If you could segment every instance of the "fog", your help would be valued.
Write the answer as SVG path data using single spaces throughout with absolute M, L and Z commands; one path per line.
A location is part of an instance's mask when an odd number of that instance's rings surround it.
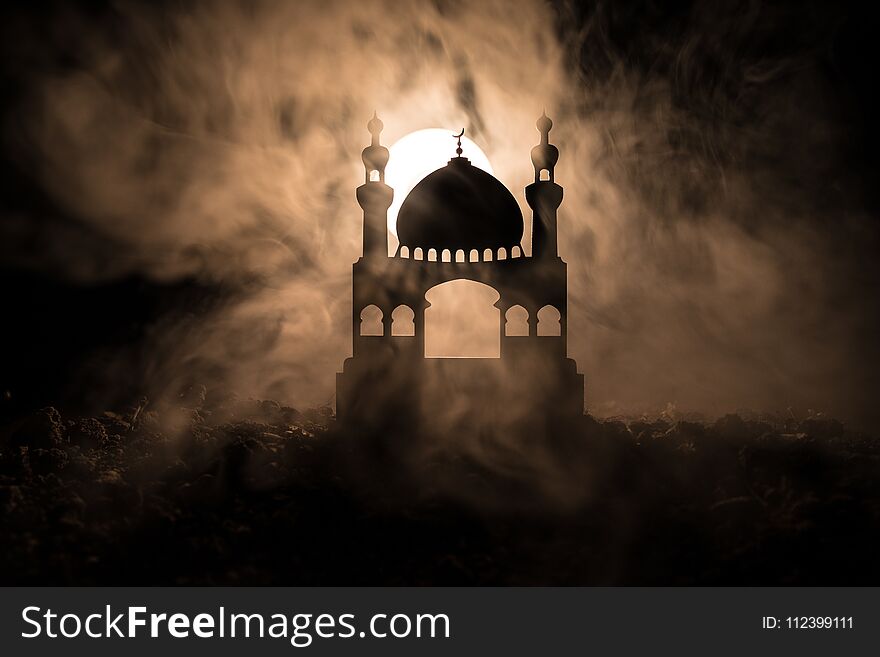
M 539 139 L 534 123 L 544 107 L 555 123 L 550 139 L 562 151 L 555 178 L 566 190 L 560 214 L 560 253 L 569 265 L 569 351 L 587 377 L 586 408 L 601 416 L 670 410 L 712 416 L 744 408 L 774 412 L 826 412 L 859 424 L 876 418 L 874 271 L 862 263 L 878 237 L 862 206 L 861 188 L 845 167 L 841 117 L 818 60 L 822 43 L 762 49 L 762 34 L 790 17 L 757 4 L 725 15 L 697 6 L 680 29 L 636 31 L 627 45 L 612 37 L 621 19 L 609 7 L 575 11 L 566 4 L 488 2 L 321 2 L 122 3 L 99 20 L 68 10 L 54 21 L 52 41 L 19 46 L 23 50 L 60 49 L 77 55 L 64 66 L 38 66 L 5 134 L 21 165 L 77 222 L 47 231 L 31 215 L 4 216 L 5 253 L 16 265 L 87 285 L 135 273 L 156 281 L 194 279 L 235 289 L 229 300 L 206 314 L 157 325 L 139 349 L 145 392 L 154 395 L 193 382 L 225 386 L 247 397 L 270 398 L 300 406 L 333 402 L 335 372 L 350 353 L 350 267 L 360 254 L 361 216 L 353 191 L 364 180 L 359 151 L 370 142 L 366 124 L 375 108 L 384 122 L 383 144 L 426 127 L 466 128 L 525 211 L 527 244 L 530 215 L 522 191 L 533 175 L 528 152 Z

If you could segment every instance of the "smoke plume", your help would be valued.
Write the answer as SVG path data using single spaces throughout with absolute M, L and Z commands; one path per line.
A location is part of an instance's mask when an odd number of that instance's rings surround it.
M 359 153 L 369 140 L 365 124 L 375 108 L 385 123 L 384 144 L 423 127 L 465 127 L 526 211 L 522 189 L 531 179 L 529 151 L 539 137 L 533 123 L 546 106 L 561 155 L 556 175 L 566 191 L 560 217 L 560 254 L 569 264 L 569 351 L 587 377 L 587 409 L 600 414 L 636 413 L 668 407 L 713 415 L 745 407 L 758 410 L 817 409 L 860 423 L 874 418 L 877 317 L 865 296 L 876 284 L 876 271 L 862 265 L 878 237 L 866 216 L 858 183 L 840 165 L 846 155 L 839 111 L 820 64 L 826 46 L 822 15 L 803 16 L 756 2 L 720 12 L 698 3 L 671 25 L 658 26 L 657 8 L 618 9 L 532 2 L 357 2 L 304 0 L 299 2 L 119 3 L 95 16 L 68 9 L 33 39 L 14 46 L 14 56 L 28 65 L 23 99 L 6 118 L 5 135 L 21 166 L 74 221 L 48 229 L 39 217 L 7 212 L 3 222 L 4 258 L 11 263 L 85 285 L 134 274 L 156 281 L 195 280 L 234 291 L 209 311 L 157 326 L 135 351 L 148 395 L 198 382 L 221 384 L 243 395 L 310 405 L 332 400 L 335 373 L 350 350 L 350 265 L 360 254 L 361 215 L 353 193 L 364 177 Z M 791 19 L 802 38 L 776 45 L 780 26 Z

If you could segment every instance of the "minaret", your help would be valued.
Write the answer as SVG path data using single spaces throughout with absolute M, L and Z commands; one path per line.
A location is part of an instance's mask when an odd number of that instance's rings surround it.
M 389 150 L 379 144 L 379 136 L 384 126 L 375 113 L 367 126 L 372 136 L 371 145 L 363 150 L 362 157 L 365 168 L 365 183 L 357 189 L 357 199 L 364 212 L 363 231 L 363 257 L 369 259 L 388 256 L 387 213 L 393 199 L 393 191 L 385 182 L 385 167 L 389 158 Z
M 553 123 L 543 112 L 535 125 L 541 134 L 541 142 L 531 150 L 531 158 L 535 172 L 535 182 L 525 188 L 527 202 L 533 211 L 532 232 L 532 258 L 558 258 L 557 239 L 557 211 L 562 202 L 563 188 L 554 182 L 554 169 L 559 157 L 559 150 L 549 142 L 549 133 Z M 547 171 L 548 180 L 541 180 L 541 173 Z

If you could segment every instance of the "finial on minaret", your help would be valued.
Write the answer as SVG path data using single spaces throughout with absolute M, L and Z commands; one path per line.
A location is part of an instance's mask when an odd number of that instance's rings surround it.
M 549 141 L 549 132 L 553 125 L 552 121 L 546 114 L 546 110 L 542 110 L 542 116 L 536 121 L 536 126 L 541 134 L 541 143 L 546 145 Z
M 385 170 L 389 157 L 389 153 L 388 149 L 380 145 L 380 134 L 384 126 L 383 122 L 379 119 L 374 109 L 374 114 L 368 123 L 367 127 L 371 135 L 371 145 L 364 149 L 362 153 L 362 158 L 365 168 L 365 183 L 371 182 L 371 174 L 376 171 L 378 175 L 378 182 L 384 183 Z
M 452 135 L 453 137 L 457 139 L 457 146 L 456 151 L 457 157 L 461 157 L 463 152 L 462 149 L 462 145 L 461 138 L 463 137 L 465 130 L 463 127 L 460 133 Z
M 372 136 L 372 145 L 379 145 L 379 136 L 384 127 L 384 123 L 378 117 L 375 109 L 374 113 L 367 125 L 368 129 Z
M 531 157 L 535 170 L 535 182 L 539 182 L 541 172 L 547 170 L 550 182 L 554 182 L 554 169 L 559 157 L 559 151 L 555 146 L 549 143 L 549 133 L 553 125 L 552 120 L 546 115 L 546 111 L 542 111 L 542 116 L 536 121 L 536 126 L 541 135 L 540 144 L 534 147 L 531 152 Z

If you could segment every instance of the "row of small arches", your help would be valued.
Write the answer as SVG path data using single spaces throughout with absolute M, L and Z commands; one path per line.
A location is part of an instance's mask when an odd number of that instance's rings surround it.
M 543 337 L 557 337 L 561 335 L 560 312 L 553 305 L 546 305 L 537 311 L 537 335 Z M 505 314 L 505 336 L 514 337 L 529 335 L 529 313 L 522 305 L 516 305 L 509 308 Z M 401 304 L 392 311 L 391 335 L 398 337 L 411 337 L 415 335 L 414 312 L 409 306 Z M 379 307 L 371 304 L 362 309 L 360 316 L 360 336 L 384 336 L 383 313 Z
M 477 249 L 473 249 L 467 254 L 464 249 L 459 249 L 453 253 L 450 249 L 443 249 L 439 254 L 439 261 L 460 263 L 471 262 L 490 262 L 494 260 L 504 260 L 523 257 L 522 249 L 515 245 L 509 250 L 501 246 L 497 251 L 487 248 L 481 252 Z M 407 246 L 401 246 L 398 251 L 397 256 L 405 259 L 438 261 L 438 251 L 434 248 L 427 249 L 427 257 L 422 247 L 417 247 L 412 250 Z

